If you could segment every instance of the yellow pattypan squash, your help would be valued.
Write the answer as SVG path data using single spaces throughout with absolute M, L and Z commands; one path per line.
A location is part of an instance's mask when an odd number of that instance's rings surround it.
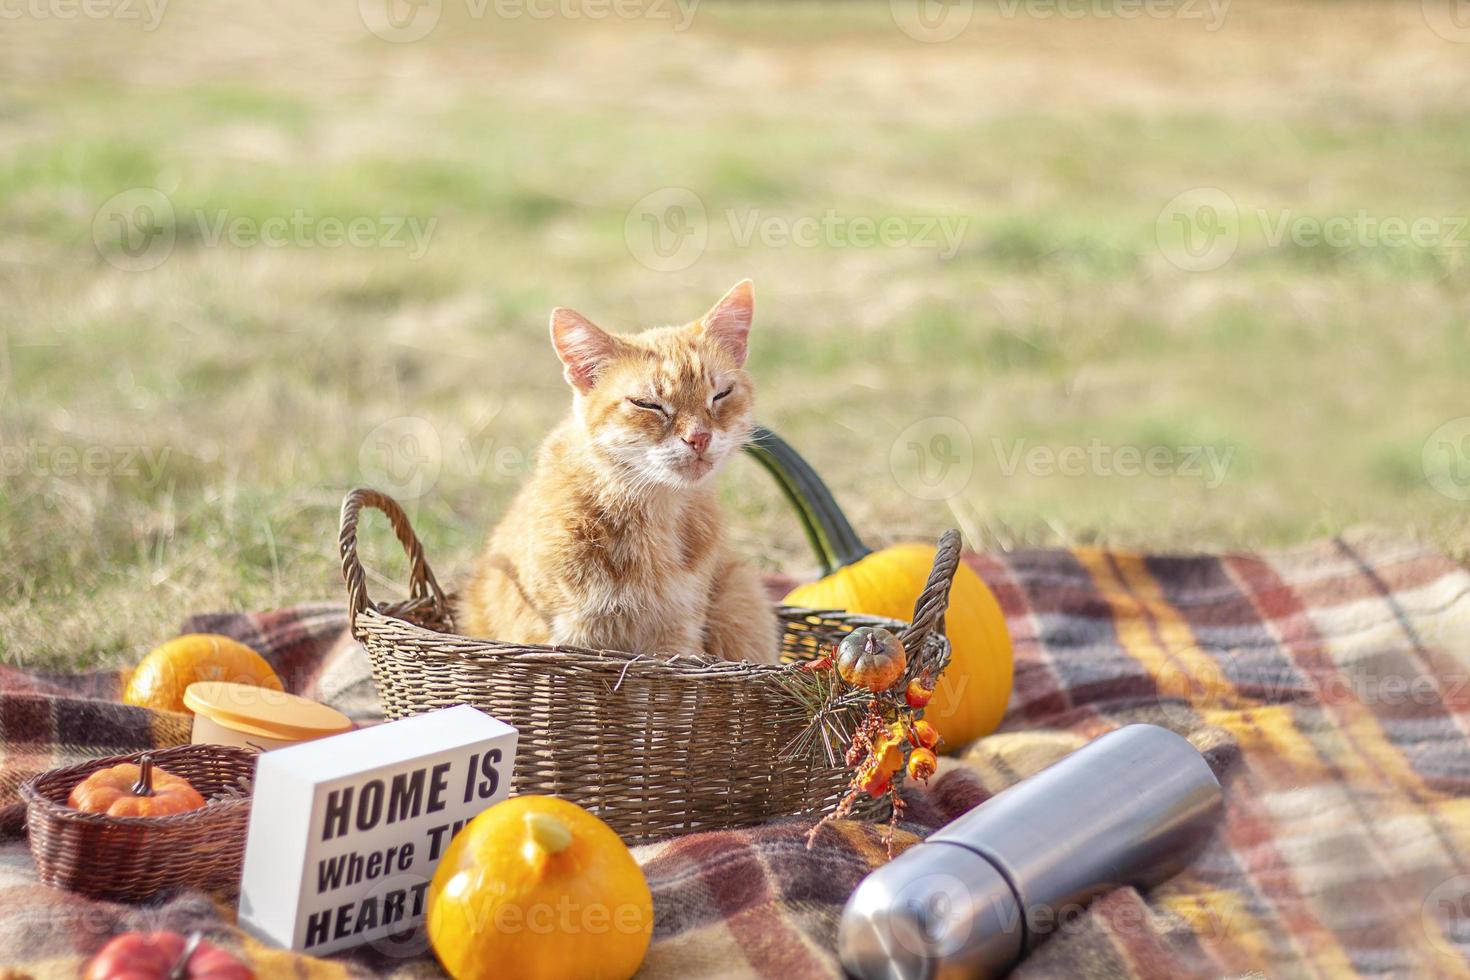
M 650 942 L 653 919 L 651 891 L 628 848 L 608 825 L 587 810 L 557 797 L 529 795 L 504 800 L 479 814 L 455 836 L 437 866 L 427 894 L 427 929 L 432 946 L 444 968 L 454 980 L 628 980 L 641 964 Z

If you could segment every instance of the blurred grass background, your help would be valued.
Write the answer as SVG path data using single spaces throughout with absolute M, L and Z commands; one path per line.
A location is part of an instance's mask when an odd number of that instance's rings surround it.
M 173 0 L 153 26 L 121 16 L 17 16 L 0 34 L 0 660 L 31 665 L 132 661 L 193 612 L 340 597 L 334 541 L 342 492 L 365 481 L 402 494 L 442 579 L 464 568 L 569 398 L 544 333 L 549 308 L 569 304 L 614 330 L 692 319 L 741 276 L 757 282 L 752 362 L 762 418 L 812 459 L 871 543 L 930 536 L 957 523 L 977 549 L 1094 542 L 1153 549 L 1259 548 L 1312 539 L 1365 523 L 1416 536 L 1462 558 L 1470 548 L 1470 506 L 1455 494 L 1470 459 L 1430 436 L 1465 414 L 1470 349 L 1465 177 L 1470 170 L 1470 47 L 1433 30 L 1434 10 L 1414 2 L 1231 2 L 1216 30 L 1202 16 L 1126 17 L 1104 4 L 1079 17 L 1038 16 L 1030 5 L 977 3 L 954 40 L 924 44 L 899 29 L 901 3 L 699 3 L 634 5 L 635 17 L 533 16 L 447 0 L 429 36 L 399 44 L 364 29 L 373 0 L 324 8 Z M 799 571 L 812 565 L 794 521 L 756 466 L 742 460 L 724 478 L 738 545 L 757 562 Z M 1191 272 L 1170 237 L 1171 201 L 1213 187 L 1233 208 L 1239 243 L 1217 267 Z M 403 580 L 390 537 L 369 537 L 379 597 Z M 1417 243 L 1365 240 L 1383 219 L 1429 220 L 1435 232 Z M 1347 245 L 1272 235 L 1336 217 L 1356 229 Z M 298 215 L 307 228 L 281 247 L 252 240 L 248 230 Z M 368 243 L 330 245 L 321 220 L 367 221 Z M 141 262 L 124 248 L 146 229 L 168 229 L 173 245 Z M 1154 453 L 1158 473 L 1126 475 L 1118 452 Z M 651 235 L 693 230 L 670 259 L 650 251 Z M 852 240 L 887 218 L 901 233 L 886 245 Z M 803 245 L 780 236 L 825 221 L 839 230 Z M 1073 476 L 1045 464 L 1066 452 L 1092 454 Z M 422 254 L 407 246 L 399 221 L 425 230 Z M 951 255 L 929 223 L 961 230 Z M 246 231 L 213 240 L 220 220 Z

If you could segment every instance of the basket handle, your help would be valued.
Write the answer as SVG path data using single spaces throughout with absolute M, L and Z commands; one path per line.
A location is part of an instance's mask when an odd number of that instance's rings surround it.
M 901 633 L 900 640 L 908 650 L 919 650 L 935 630 L 943 632 L 945 614 L 949 600 L 951 586 L 959 565 L 961 552 L 961 537 L 958 530 L 952 529 L 945 532 L 938 544 L 932 568 L 927 581 L 916 602 L 912 621 Z
M 349 627 L 354 637 L 358 637 L 357 616 L 368 608 L 378 608 L 368 597 L 363 568 L 357 553 L 357 530 L 360 512 L 364 507 L 377 508 L 388 517 L 394 532 L 410 560 L 409 588 L 411 599 L 428 599 L 435 616 L 449 623 L 450 615 L 447 600 L 426 560 L 422 546 L 401 506 L 391 497 L 373 489 L 358 488 L 349 492 L 343 500 L 340 521 L 339 550 L 343 577 L 347 587 Z

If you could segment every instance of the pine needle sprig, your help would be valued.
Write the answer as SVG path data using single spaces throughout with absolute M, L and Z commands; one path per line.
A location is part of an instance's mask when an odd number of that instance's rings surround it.
M 808 721 L 779 752 L 786 759 L 802 758 L 814 761 L 824 761 L 830 768 L 842 765 L 842 754 L 871 699 L 867 692 L 851 688 L 842 681 L 834 669 L 790 671 L 781 680 L 781 686 L 790 699 L 800 705 Z

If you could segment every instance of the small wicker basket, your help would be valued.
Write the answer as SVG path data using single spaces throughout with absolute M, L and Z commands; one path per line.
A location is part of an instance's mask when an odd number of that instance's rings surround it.
M 226 891 L 239 888 L 257 753 L 232 747 L 207 745 L 185 745 L 174 748 L 99 759 L 38 774 L 23 785 L 20 792 L 27 805 L 27 824 L 30 846 L 42 882 L 98 898 L 134 902 L 144 900 L 165 889 L 180 886 Z M 65 802 L 74 786 L 95 771 L 128 762 L 136 763 L 147 753 L 157 766 L 188 780 L 206 800 L 205 808 L 161 817 L 115 817 L 76 810 Z
M 747 825 L 784 815 L 816 815 L 844 796 L 852 773 L 812 752 L 791 753 L 791 741 L 809 722 L 807 706 L 792 695 L 793 686 L 812 676 L 799 665 L 859 625 L 883 625 L 898 631 L 909 654 L 909 677 L 926 668 L 936 677 L 950 659 L 942 622 L 961 547 L 957 531 L 942 538 L 931 575 L 918 600 L 912 625 L 844 612 L 779 607 L 784 665 L 759 665 L 698 656 L 659 657 L 620 652 L 519 644 L 453 634 L 451 601 L 440 588 L 404 512 L 391 497 L 362 488 L 346 495 L 341 512 L 340 549 L 352 634 L 366 647 L 383 707 L 392 719 L 458 704 L 472 705 L 519 729 L 520 737 L 514 780 L 515 792 L 558 795 L 592 809 L 628 842 L 643 842 L 696 831 Z M 357 526 L 363 506 L 383 511 L 410 560 L 408 600 L 380 606 L 369 600 L 357 551 Z

